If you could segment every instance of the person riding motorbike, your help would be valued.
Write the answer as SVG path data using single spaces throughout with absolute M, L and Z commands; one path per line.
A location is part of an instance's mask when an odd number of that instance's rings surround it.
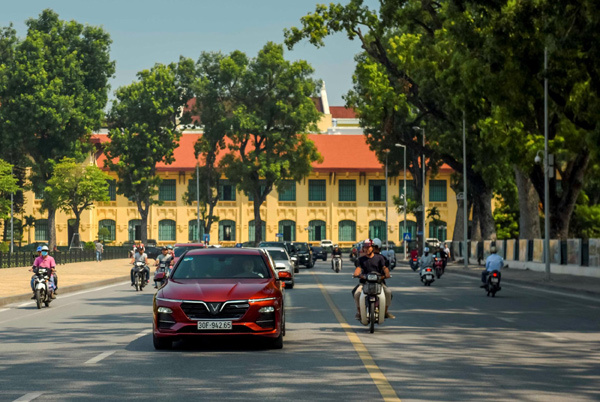
M 341 250 L 338 245 L 334 245 L 332 252 L 332 269 L 334 269 L 334 259 L 337 257 L 341 259 L 342 258 L 342 254 Z
M 168 248 L 166 247 L 162 247 L 160 256 L 158 255 L 155 266 L 157 267 L 156 272 L 158 272 L 158 268 L 163 262 L 165 265 L 165 273 L 168 273 L 170 270 L 170 266 L 172 262 L 173 258 L 173 256 L 168 253 Z M 157 287 L 157 284 L 155 280 L 155 287 Z
M 482 272 L 481 278 L 483 283 L 480 287 L 485 289 L 488 274 L 493 271 L 500 271 L 504 264 L 502 257 L 497 254 L 497 250 L 496 246 L 490 246 L 490 252 L 491 254 L 487 257 L 485 267 L 486 265 L 486 269 Z
M 40 268 L 47 268 L 49 272 L 49 284 L 48 289 L 50 293 L 50 297 L 54 299 L 55 297 L 55 278 L 52 274 L 56 268 L 56 264 L 54 258 L 48 255 L 49 249 L 47 246 L 42 246 L 40 249 L 40 255 L 35 260 L 32 268 L 28 270 L 35 273 Z M 35 275 L 33 275 L 31 279 L 30 285 L 32 290 L 34 294 L 32 299 L 35 299 L 35 290 L 34 285 Z
M 149 283 L 150 270 L 147 263 L 147 255 L 144 251 L 143 245 L 140 245 L 136 251 L 136 252 L 130 263 L 133 264 L 136 262 L 144 262 L 144 268 L 146 279 L 146 283 Z M 133 267 L 130 272 L 131 286 L 135 286 L 134 279 L 134 273 L 135 267 Z
M 419 264 L 420 262 L 420 268 L 423 269 L 427 267 L 432 267 L 433 263 L 433 257 L 429 252 L 429 247 L 425 247 L 423 255 L 420 259 Z
M 373 242 L 374 253 L 377 254 L 381 255 L 382 246 L 382 242 L 379 238 L 375 238 L 374 237 Z M 382 255 L 384 258 L 386 267 L 389 267 L 389 261 L 387 257 Z
M 447 262 L 450 257 L 450 250 L 446 244 L 444 242 L 440 250 L 443 263 L 443 268 L 444 270 L 447 265 Z
M 360 319 L 360 295 L 362 291 L 363 285 L 366 281 L 366 275 L 371 272 L 377 272 L 382 275 L 383 275 L 384 279 L 390 278 L 390 273 L 388 268 L 385 264 L 385 258 L 380 254 L 375 254 L 372 239 L 368 239 L 363 242 L 363 250 L 365 254 L 356 260 L 356 267 L 353 276 L 361 279 L 354 293 L 354 297 L 357 309 L 356 319 Z M 385 318 L 392 319 L 396 317 L 388 311 L 392 298 L 392 292 L 386 285 L 384 280 L 383 285 L 383 289 L 386 299 L 386 305 Z

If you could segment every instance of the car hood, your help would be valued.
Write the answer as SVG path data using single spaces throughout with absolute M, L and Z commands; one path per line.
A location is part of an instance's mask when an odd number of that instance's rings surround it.
M 275 296 L 275 289 L 269 286 L 271 279 L 256 279 L 238 280 L 234 282 L 230 280 L 214 279 L 192 280 L 186 279 L 184 280 L 169 280 L 166 285 L 159 292 L 158 297 L 176 300 L 195 300 L 208 301 L 243 300 L 258 296 L 263 297 Z

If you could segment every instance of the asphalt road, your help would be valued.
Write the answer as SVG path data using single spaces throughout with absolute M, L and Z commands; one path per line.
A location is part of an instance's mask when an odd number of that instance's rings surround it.
M 476 278 L 448 273 L 429 287 L 422 286 L 416 274 L 405 267 L 397 267 L 389 283 L 395 293 L 391 309 L 397 318 L 387 321 L 372 334 L 354 318 L 355 310 L 350 291 L 354 285 L 349 262 L 345 259 L 343 272 L 337 274 L 330 270 L 330 261 L 320 262 L 312 269 L 301 269 L 294 288 L 286 291 L 287 330 L 282 351 L 265 349 L 262 344 L 241 339 L 206 339 L 201 344 L 178 343 L 173 350 L 157 352 L 153 349 L 151 335 L 152 288 L 137 293 L 126 283 L 59 296 L 48 309 L 37 310 L 33 302 L 18 303 L 0 309 L 0 401 L 171 400 L 297 400 L 315 401 L 338 400 L 525 400 L 529 401 L 600 400 L 600 298 L 525 286 L 506 281 L 495 299 L 486 297 Z

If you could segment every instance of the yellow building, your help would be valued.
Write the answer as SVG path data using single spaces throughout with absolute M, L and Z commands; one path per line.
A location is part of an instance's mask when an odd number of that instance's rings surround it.
M 324 160 L 321 164 L 313 163 L 313 172 L 305 179 L 292 185 L 290 189 L 280 194 L 274 189 L 261 208 L 264 238 L 271 241 L 279 239 L 316 243 L 326 238 L 345 247 L 369 237 L 378 237 L 385 242 L 386 197 L 388 201 L 388 228 L 389 240 L 399 244 L 402 239 L 404 217 L 396 212 L 391 197 L 400 195 L 403 187 L 403 175 L 389 178 L 386 192 L 384 168 L 366 143 L 364 135 L 336 134 L 336 126 L 332 124 L 331 134 L 310 134 Z M 197 239 L 196 205 L 185 205 L 181 198 L 190 185 L 195 186 L 191 179 L 196 165 L 193 145 L 201 134 L 195 131 L 183 132 L 173 165 L 158 167 L 158 173 L 163 180 L 159 195 L 164 205 L 150 207 L 147 238 L 156 239 L 160 245 L 188 242 Z M 96 239 L 100 227 L 108 227 L 113 245 L 140 239 L 140 216 L 134 203 L 116 193 L 116 187 L 113 182 L 110 187 L 111 201 L 100 203 L 82 214 L 80 230 L 81 241 L 90 241 Z M 246 195 L 237 191 L 223 178 L 220 184 L 221 199 L 214 212 L 220 219 L 211 229 L 210 244 L 232 245 L 252 240 L 254 236 L 253 205 Z M 426 236 L 446 240 L 446 233 L 452 233 L 457 206 L 455 196 L 449 186 L 451 170 L 443 167 L 435 178 L 428 177 L 425 194 L 426 208 L 437 206 L 444 224 L 436 229 L 427 223 Z M 31 236 L 31 241 L 44 241 L 48 239 L 47 217 L 39 211 L 40 202 L 32 193 L 26 195 L 25 215 L 34 215 L 37 220 Z M 68 245 L 72 239 L 71 215 L 57 212 L 57 245 Z M 103 166 L 104 155 L 100 152 L 102 143 L 108 141 L 107 134 L 97 133 L 92 136 L 100 151 L 93 155 L 91 162 Z M 414 239 L 417 231 L 414 216 L 408 215 L 408 230 Z M 408 175 L 408 194 L 410 198 L 412 178 Z M 26 230 L 22 238 L 27 241 L 28 235 Z

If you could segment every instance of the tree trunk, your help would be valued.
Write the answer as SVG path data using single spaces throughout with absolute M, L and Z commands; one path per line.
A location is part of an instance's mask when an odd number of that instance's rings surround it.
M 455 242 L 464 240 L 464 226 L 463 222 L 464 216 L 464 205 L 465 199 L 461 200 L 458 200 L 458 206 L 456 214 L 452 240 Z
M 481 241 L 480 213 L 480 204 L 473 199 L 473 209 L 471 229 L 471 241 Z
M 516 165 L 514 168 L 518 192 L 520 217 L 519 220 L 519 238 L 524 239 L 537 239 L 541 238 L 541 233 L 539 221 L 539 211 L 540 199 L 528 175 L 524 174 Z
M 144 201 L 137 201 L 138 210 L 140 214 L 141 218 L 141 240 L 142 244 L 146 245 L 148 238 L 148 219 L 150 204 L 149 199 Z
M 492 211 L 492 207 L 493 191 L 489 189 L 485 191 L 476 192 L 475 199 L 474 201 L 479 204 L 479 222 L 481 230 L 481 237 L 485 240 L 496 240 L 496 229 Z
M 49 244 L 48 246 L 50 250 L 53 250 L 55 245 L 56 245 L 56 231 L 55 227 L 56 215 L 56 210 L 54 207 L 50 206 L 48 208 L 48 218 L 49 240 Z
M 75 216 L 75 220 L 74 233 L 79 235 L 80 222 L 80 218 L 81 212 L 77 211 L 74 211 Z M 81 240 L 80 236 L 78 236 L 80 241 L 81 243 Z M 92 240 L 94 239 L 89 239 Z
M 262 226 L 262 222 L 260 214 L 260 208 L 262 203 L 256 193 L 253 200 L 254 207 L 254 218 L 255 236 L 254 243 L 256 247 L 263 239 Z

